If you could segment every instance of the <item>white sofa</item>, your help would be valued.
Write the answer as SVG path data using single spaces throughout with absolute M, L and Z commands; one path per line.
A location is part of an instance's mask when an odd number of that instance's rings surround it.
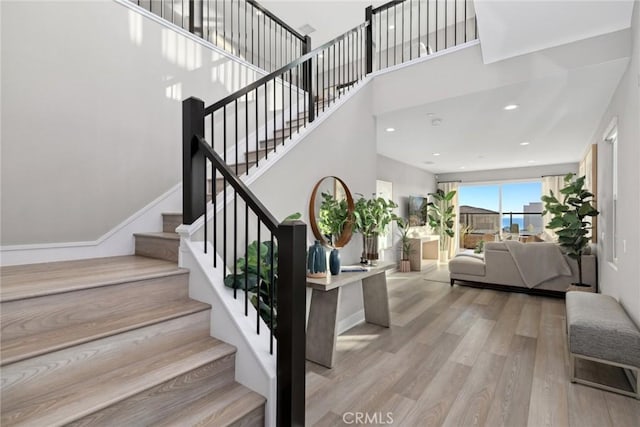
M 484 248 L 484 256 L 470 256 L 458 255 L 449 262 L 451 286 L 457 281 L 472 285 L 483 284 L 487 287 L 509 290 L 522 291 L 534 293 L 564 294 L 572 283 L 578 282 L 578 269 L 577 262 L 565 255 L 560 253 L 556 245 L 548 243 L 529 243 L 521 245 L 546 245 L 532 249 L 548 250 L 550 256 L 564 257 L 570 270 L 571 275 L 559 275 L 532 286 L 526 283 L 516 262 L 505 242 L 487 242 Z M 597 284 L 596 257 L 592 255 L 583 255 L 582 262 L 583 283 L 588 284 L 595 288 Z M 533 265 L 528 267 L 544 269 L 546 267 Z M 522 259 L 519 265 L 522 269 Z

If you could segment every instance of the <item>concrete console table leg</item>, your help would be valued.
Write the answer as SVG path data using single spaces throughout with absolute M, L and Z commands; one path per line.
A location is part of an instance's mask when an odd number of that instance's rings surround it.
M 384 271 L 379 274 L 362 279 L 363 298 L 365 315 L 365 322 L 385 327 L 390 327 L 390 314 L 387 288 L 386 275 Z
M 337 314 L 339 306 L 340 294 L 340 288 L 335 288 L 328 291 L 321 291 L 314 289 L 312 293 L 307 330 L 306 345 L 306 359 L 314 362 L 329 368 L 333 368 L 337 335 Z

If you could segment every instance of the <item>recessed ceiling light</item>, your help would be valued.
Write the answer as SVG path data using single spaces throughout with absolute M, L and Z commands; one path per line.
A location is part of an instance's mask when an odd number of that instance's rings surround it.
M 431 165 L 435 163 L 432 161 L 425 161 L 422 163 L 429 165 Z
M 462 166 L 458 169 L 465 169 L 465 166 Z
M 435 113 L 430 112 L 426 114 L 428 117 L 434 117 L 435 115 Z
M 440 153 L 435 152 L 431 154 L 434 156 L 440 156 Z
M 526 146 L 530 144 L 530 142 L 526 141 L 525 142 L 521 142 L 520 145 L 522 146 Z
M 437 118 L 436 118 L 432 120 L 431 123 L 432 126 L 436 126 L 436 127 L 441 125 L 442 121 L 441 119 Z
M 395 26 L 393 25 L 389 25 L 389 30 L 391 30 L 395 29 Z
M 510 105 L 506 105 L 503 109 L 507 111 L 515 110 L 515 109 L 519 108 L 519 105 L 515 104 L 508 104 Z
M 388 132 L 394 132 L 395 130 L 395 128 L 391 127 L 389 127 L 385 129 L 387 133 Z
M 529 160 L 528 163 L 534 163 L 537 161 L 533 160 Z

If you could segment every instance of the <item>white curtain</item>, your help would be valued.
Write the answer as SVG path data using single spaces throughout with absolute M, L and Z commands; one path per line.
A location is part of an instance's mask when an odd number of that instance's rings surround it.
M 555 176 L 546 176 L 542 177 L 542 195 L 550 195 L 551 190 L 555 196 L 561 200 L 562 195 L 560 193 L 560 189 L 565 187 L 564 179 L 564 175 L 559 175 Z M 555 242 L 557 239 L 556 233 L 552 230 L 545 227 L 552 220 L 552 215 L 549 213 L 543 216 L 543 232 L 550 236 Z
M 455 207 L 456 215 L 454 222 L 454 229 L 455 234 L 453 238 L 447 239 L 445 247 L 448 253 L 450 259 L 454 257 L 456 253 L 457 248 L 458 236 L 458 219 L 457 217 L 459 209 L 458 202 L 458 182 L 442 182 L 437 184 L 438 189 L 443 190 L 445 194 L 451 191 L 457 191 L 453 199 L 452 198 L 452 203 Z

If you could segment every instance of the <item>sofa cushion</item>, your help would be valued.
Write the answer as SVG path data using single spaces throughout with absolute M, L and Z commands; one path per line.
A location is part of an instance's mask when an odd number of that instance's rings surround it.
M 485 276 L 485 264 L 484 260 L 480 257 L 459 255 L 454 258 L 450 260 L 448 265 L 450 273 L 455 274 L 459 274 L 479 276 Z
M 616 300 L 609 296 L 584 292 L 567 292 L 566 297 L 567 322 L 569 335 L 569 350 L 573 353 L 633 366 L 640 367 L 640 332 L 636 326 Z

